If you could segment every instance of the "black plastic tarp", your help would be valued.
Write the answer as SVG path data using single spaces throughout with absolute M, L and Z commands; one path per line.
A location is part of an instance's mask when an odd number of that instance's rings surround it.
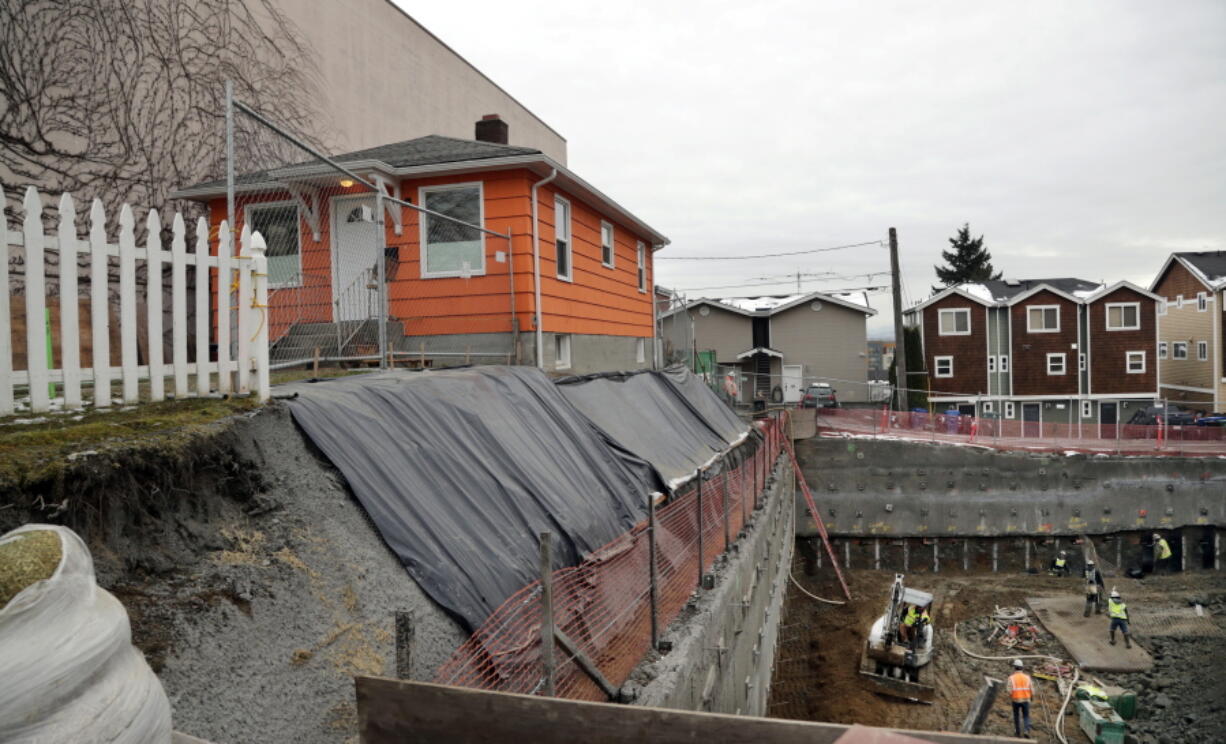
M 558 380 L 562 395 L 598 428 L 610 443 L 652 464 L 671 489 L 692 477 L 697 470 L 746 437 L 749 427 L 738 419 L 704 384 L 683 367 L 675 367 L 665 373 L 650 371 L 621 374 L 604 374 Z
M 472 630 L 516 590 L 538 578 L 538 534 L 549 530 L 555 537 L 554 567 L 574 565 L 645 518 L 648 494 L 664 489 L 650 466 L 605 440 L 541 371 L 524 367 L 481 367 L 423 373 L 393 372 L 288 387 L 300 395 L 289 403 L 296 422 L 341 472 L 385 540 L 425 592 Z M 618 409 L 636 405 L 622 398 L 609 402 Z M 713 433 L 700 441 L 718 446 Z

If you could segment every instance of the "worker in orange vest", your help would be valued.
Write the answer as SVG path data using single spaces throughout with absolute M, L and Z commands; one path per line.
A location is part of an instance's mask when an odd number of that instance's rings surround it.
M 1015 670 L 1008 678 L 1007 687 L 1011 700 L 1015 733 L 1018 738 L 1028 738 L 1031 727 L 1029 711 L 1033 692 L 1033 685 L 1031 677 L 1023 671 L 1023 663 L 1021 659 L 1014 659 L 1012 665 Z

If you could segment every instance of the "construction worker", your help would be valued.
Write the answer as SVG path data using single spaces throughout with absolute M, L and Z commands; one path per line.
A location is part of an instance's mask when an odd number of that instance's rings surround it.
M 1158 533 L 1154 533 L 1152 537 L 1155 563 L 1155 572 L 1164 571 L 1169 571 L 1172 551 L 1168 542 Z
M 900 638 L 914 651 L 922 638 L 923 627 L 930 622 L 930 617 L 926 606 L 921 608 L 914 604 L 909 605 L 900 627 Z
M 1093 608 L 1094 614 L 1101 614 L 1102 610 L 1103 598 L 1105 591 L 1104 583 L 1101 571 L 1097 567 L 1092 559 L 1088 559 L 1084 568 L 1085 588 L 1085 598 L 1084 617 L 1089 617 Z
M 1069 576 L 1069 569 L 1067 556 L 1065 551 L 1061 551 L 1053 558 L 1049 567 L 1049 573 L 1052 575 L 1058 575 Z
M 1014 672 L 1007 678 L 1007 688 L 1011 701 L 1015 734 L 1019 738 L 1028 738 L 1031 730 L 1031 725 L 1029 712 L 1031 700 L 1033 696 L 1033 683 L 1031 677 L 1025 673 L 1023 661 L 1019 658 L 1013 660 L 1012 665 Z
M 1115 632 L 1119 628 L 1123 634 L 1126 648 L 1131 648 L 1128 620 L 1127 607 L 1117 590 L 1113 589 L 1108 600 L 1108 612 L 1110 619 L 1109 635 L 1111 645 L 1116 645 Z

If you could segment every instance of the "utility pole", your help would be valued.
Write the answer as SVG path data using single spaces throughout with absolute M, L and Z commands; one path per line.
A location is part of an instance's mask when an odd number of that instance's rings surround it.
M 889 241 L 894 323 L 896 349 L 895 350 L 896 380 L 899 410 L 904 411 L 909 411 L 907 387 L 908 382 L 906 363 L 906 352 L 905 337 L 902 318 L 902 306 L 900 276 L 896 229 L 892 227 L 889 230 Z

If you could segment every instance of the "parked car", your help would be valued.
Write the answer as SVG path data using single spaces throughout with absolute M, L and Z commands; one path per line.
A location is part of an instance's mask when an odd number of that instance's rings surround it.
M 838 403 L 836 397 L 836 391 L 827 383 L 812 383 L 805 391 L 801 400 L 800 406 L 804 408 L 838 408 Z
M 1160 420 L 1168 426 L 1191 425 L 1195 424 L 1196 417 L 1194 412 L 1181 409 L 1172 404 L 1168 404 L 1164 413 L 1163 406 L 1153 406 L 1137 411 L 1128 422 L 1129 425 L 1139 425 L 1148 426 L 1157 425 Z
M 1215 412 L 1196 419 L 1196 426 L 1216 427 L 1226 426 L 1226 414 Z

